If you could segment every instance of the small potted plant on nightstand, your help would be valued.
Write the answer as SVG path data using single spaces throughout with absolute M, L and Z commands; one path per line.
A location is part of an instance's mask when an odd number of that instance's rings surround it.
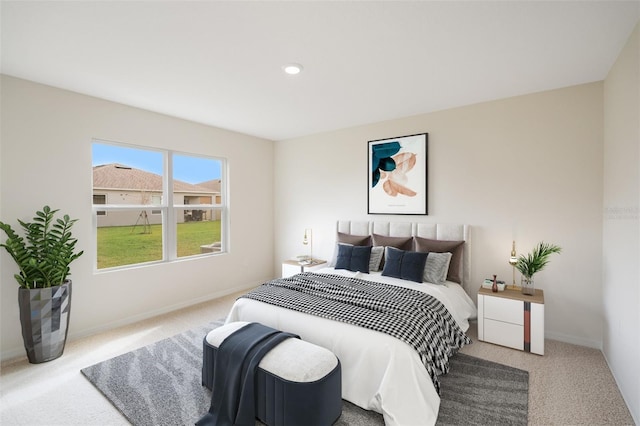
M 68 278 L 70 271 L 69 264 L 82 255 L 83 251 L 75 252 L 76 239 L 72 237 L 71 228 L 78 219 L 71 219 L 65 214 L 62 219 L 54 217 L 58 210 L 53 210 L 48 206 L 44 206 L 42 211 L 37 211 L 32 223 L 18 220 L 25 234 L 24 238 L 14 231 L 11 226 L 0 221 L 0 227 L 8 237 L 5 243 L 1 244 L 15 261 L 20 271 L 14 276 L 19 285 L 18 295 L 23 339 L 29 362 L 40 363 L 52 360 L 62 355 L 66 341 L 71 305 L 71 282 Z
M 528 295 L 535 295 L 535 290 L 533 278 L 534 274 L 540 271 L 548 264 L 550 255 L 554 253 L 560 253 L 561 249 L 559 246 L 542 242 L 535 246 L 532 252 L 526 255 L 520 255 L 514 267 L 522 274 L 521 284 L 522 288 L 522 293 Z

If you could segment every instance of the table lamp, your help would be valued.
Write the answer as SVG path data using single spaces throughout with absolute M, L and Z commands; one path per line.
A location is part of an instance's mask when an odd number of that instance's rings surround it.
M 509 261 L 513 268 L 513 281 L 511 286 L 509 287 L 512 289 L 518 289 L 518 286 L 516 286 L 515 275 L 515 266 L 518 260 L 517 257 L 515 246 L 515 241 L 513 241 L 512 244 L 512 248 L 510 256 Z
M 311 264 L 315 263 L 314 262 L 312 254 L 312 229 L 308 228 L 306 228 L 304 233 L 303 242 L 304 245 L 309 245 L 310 249 L 309 262 Z

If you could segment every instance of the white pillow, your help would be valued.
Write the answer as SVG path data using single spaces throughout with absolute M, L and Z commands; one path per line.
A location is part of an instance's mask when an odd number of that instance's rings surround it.
M 423 278 L 423 281 L 435 284 L 445 284 L 450 261 L 452 257 L 452 253 L 448 252 L 441 253 L 429 252 L 426 260 Z
M 371 251 L 369 267 L 369 272 L 375 272 L 380 271 L 380 266 L 384 253 L 384 246 L 373 246 Z

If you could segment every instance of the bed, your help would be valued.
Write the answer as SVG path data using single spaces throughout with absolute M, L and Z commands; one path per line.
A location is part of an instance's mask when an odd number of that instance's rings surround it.
M 440 400 L 433 378 L 433 373 L 426 370 L 422 355 L 406 342 L 387 334 L 348 323 L 320 317 L 241 296 L 234 304 L 226 321 L 252 321 L 300 335 L 302 339 L 329 349 L 337 355 L 342 365 L 342 394 L 343 398 L 365 409 L 382 413 L 386 425 L 423 425 L 434 424 L 437 418 Z M 469 326 L 468 320 L 475 318 L 477 312 L 474 304 L 465 290 L 469 275 L 469 227 L 465 225 L 449 225 L 408 223 L 339 221 L 337 225 L 338 239 L 357 240 L 356 236 L 377 236 L 379 241 L 395 241 L 401 238 L 412 238 L 414 248 L 416 238 L 445 241 L 464 241 L 456 273 L 459 283 L 448 280 L 441 284 L 419 283 L 383 275 L 379 272 L 364 273 L 331 267 L 313 271 L 321 277 L 345 277 L 354 281 L 364 280 L 368 283 L 380 283 L 404 289 L 414 290 L 433 296 L 444 306 L 459 329 L 465 333 Z

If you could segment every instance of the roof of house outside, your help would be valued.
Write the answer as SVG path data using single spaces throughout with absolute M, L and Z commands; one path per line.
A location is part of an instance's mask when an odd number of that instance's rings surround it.
M 204 181 L 206 182 L 201 182 L 197 184 L 198 186 L 207 188 L 208 189 L 216 192 L 220 192 L 221 190 L 221 179 L 213 179 L 215 180 Z
M 162 176 L 149 172 L 124 165 L 115 163 L 100 165 L 93 167 L 93 189 L 112 190 L 129 190 L 162 192 Z M 208 185 L 196 184 L 196 185 L 174 179 L 174 192 L 189 193 L 203 193 L 210 194 L 219 192 L 219 182 L 216 190 L 210 183 L 216 180 L 204 182 Z

